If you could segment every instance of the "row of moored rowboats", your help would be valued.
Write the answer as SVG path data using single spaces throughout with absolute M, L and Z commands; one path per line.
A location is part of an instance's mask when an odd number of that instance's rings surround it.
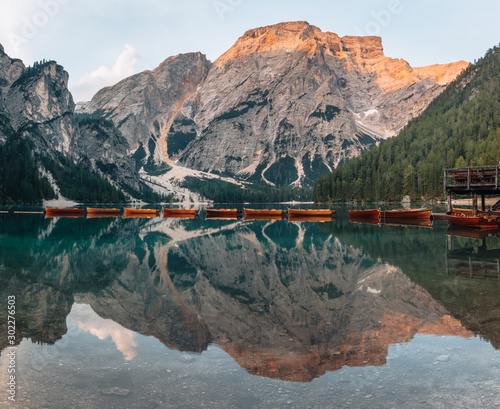
M 335 216 L 335 210 L 323 209 L 290 209 L 286 210 L 266 209 L 243 209 L 243 211 L 238 209 L 206 209 L 206 218 L 240 218 L 244 215 L 246 219 L 259 218 L 271 219 L 294 218 L 312 218 L 333 219 Z M 63 209 L 46 207 L 45 212 L 47 217 L 59 217 L 63 216 L 72 217 L 80 217 L 84 216 L 86 210 L 87 217 L 112 217 L 121 215 L 121 209 L 113 208 L 67 208 Z M 123 213 L 124 217 L 157 217 L 162 213 L 163 217 L 196 218 L 199 214 L 199 210 L 191 209 L 172 209 L 168 208 L 156 209 L 146 209 L 124 208 Z
M 223 218 L 230 219 L 239 218 L 244 215 L 245 219 L 280 219 L 287 218 L 291 220 L 327 221 L 335 218 L 335 210 L 325 209 L 290 209 L 286 210 L 266 209 L 245 209 L 241 210 L 236 209 L 206 209 L 206 218 Z M 350 221 L 375 222 L 381 221 L 407 223 L 413 221 L 417 223 L 430 221 L 432 217 L 432 208 L 383 210 L 378 209 L 348 210 Z M 455 209 L 451 212 L 440 216 L 442 220 L 446 220 L 455 225 L 463 227 L 483 229 L 498 229 L 500 221 L 500 212 L 486 212 L 474 215 L 471 210 L 463 209 Z M 172 209 L 168 208 L 156 209 L 145 209 L 123 208 L 124 217 L 158 217 L 162 213 L 163 217 L 194 218 L 199 215 L 199 210 L 191 209 Z M 72 217 L 83 217 L 86 209 L 76 208 L 64 209 L 50 208 L 45 208 L 47 217 L 57 217 L 63 216 Z M 87 218 L 98 217 L 112 217 L 121 215 L 121 209 L 113 208 L 92 208 L 86 207 Z
M 451 212 L 441 215 L 440 219 L 449 221 L 451 224 L 462 227 L 481 229 L 498 229 L 500 222 L 500 213 L 497 211 L 480 212 L 479 214 L 473 214 L 473 211 L 468 209 L 453 209 Z M 421 209 L 402 209 L 382 211 L 380 209 L 358 210 L 349 210 L 349 215 L 350 219 L 370 219 L 390 221 L 421 220 L 431 220 L 432 215 L 430 207 L 427 209 L 423 208 Z

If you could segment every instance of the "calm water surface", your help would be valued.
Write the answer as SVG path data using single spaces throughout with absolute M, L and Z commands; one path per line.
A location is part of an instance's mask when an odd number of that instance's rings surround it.
M 312 222 L 139 218 L 45 218 L 41 215 L 0 214 L 0 407 L 33 408 L 454 408 L 500 408 L 500 238 L 464 231 L 449 230 L 447 222 L 435 222 L 430 226 L 375 225 L 348 222 L 346 208 L 339 208 L 336 220 L 324 223 Z M 8 296 L 16 296 L 15 350 L 9 345 L 7 318 Z M 8 401 L 9 355 L 15 351 L 15 402 Z

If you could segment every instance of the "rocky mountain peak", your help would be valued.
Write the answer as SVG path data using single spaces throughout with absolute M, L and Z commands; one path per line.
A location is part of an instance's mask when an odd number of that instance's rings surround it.
M 322 174 L 331 170 L 343 161 L 358 155 L 384 139 L 396 135 L 408 121 L 421 113 L 427 106 L 467 64 L 462 62 L 414 69 L 406 60 L 385 57 L 381 37 L 340 36 L 331 32 L 324 32 L 304 21 L 282 23 L 248 30 L 213 65 L 200 53 L 182 54 L 166 59 L 158 68 L 135 75 L 97 93 L 86 109 L 90 112 L 101 112 L 117 126 L 128 141 L 139 167 L 157 174 L 164 168 L 161 163 L 178 164 L 192 169 L 276 186 L 309 184 Z
M 149 160 L 151 167 L 153 162 L 163 162 L 167 156 L 164 141 L 166 131 L 170 126 L 172 120 L 180 106 L 197 88 L 206 76 L 212 64 L 205 55 L 199 52 L 176 55 L 168 58 L 152 71 L 147 70 L 127 78 L 110 87 L 103 88 L 92 98 L 91 102 L 80 106 L 85 113 L 100 112 L 106 119 L 110 119 L 126 138 L 133 152 L 138 152 L 135 156 L 137 161 L 144 164 Z

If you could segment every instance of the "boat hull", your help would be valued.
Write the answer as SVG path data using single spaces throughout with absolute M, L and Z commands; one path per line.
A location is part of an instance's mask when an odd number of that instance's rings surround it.
M 82 217 L 84 214 L 84 209 L 76 208 L 67 208 L 61 209 L 53 208 L 49 208 L 45 207 L 46 217 Z
M 98 216 L 102 215 L 106 216 L 115 215 L 119 215 L 121 214 L 121 210 L 116 208 L 88 208 L 87 206 L 86 211 L 87 209 L 87 215 L 94 215 Z
M 331 218 L 335 217 L 335 210 L 325 209 L 288 209 L 289 218 L 296 218 L 300 217 L 301 218 L 310 217 Z
M 242 213 L 242 211 L 241 210 L 233 209 L 206 209 L 206 217 L 209 218 L 237 218 L 241 217 Z
M 348 213 L 350 218 L 364 218 L 375 219 L 379 219 L 380 215 L 380 209 L 368 209 L 366 210 L 349 210 Z
M 190 218 L 194 218 L 194 217 L 198 216 L 199 211 L 194 209 L 173 209 L 163 208 L 163 216 L 166 217 Z
M 159 210 L 157 209 L 142 209 L 124 208 L 124 214 L 125 216 L 144 217 L 154 217 L 159 215 Z
M 286 217 L 286 211 L 282 210 L 270 209 L 244 209 L 244 213 L 245 219 L 281 219 Z
M 431 215 L 432 209 L 399 209 L 395 210 L 380 211 L 380 217 L 387 219 L 430 219 Z
M 458 214 L 449 214 L 448 217 L 448 221 L 453 225 L 462 227 L 480 229 L 485 229 L 494 230 L 499 228 L 500 217 L 494 216 L 476 216 L 468 214 L 456 215 Z

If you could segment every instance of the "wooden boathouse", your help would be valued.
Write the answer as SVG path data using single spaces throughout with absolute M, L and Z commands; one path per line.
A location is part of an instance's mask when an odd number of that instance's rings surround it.
M 472 194 L 473 204 L 473 213 L 477 215 L 478 209 L 478 198 L 481 197 L 481 210 L 485 211 L 485 195 L 500 195 L 499 181 L 500 183 L 499 173 L 500 165 L 488 166 L 460 168 L 444 169 L 444 190 L 447 196 L 448 212 L 452 212 L 452 194 L 465 195 Z

